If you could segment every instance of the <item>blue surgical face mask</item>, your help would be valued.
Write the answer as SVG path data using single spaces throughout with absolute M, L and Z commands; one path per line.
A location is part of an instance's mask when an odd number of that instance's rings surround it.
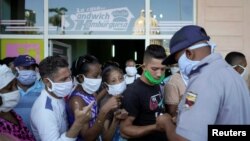
M 26 85 L 30 85 L 32 84 L 37 80 L 37 76 L 35 71 L 33 70 L 18 70 L 18 75 L 17 79 L 21 84 Z
M 181 55 L 181 56 L 178 61 L 178 63 L 180 70 L 183 79 L 187 86 L 188 80 L 189 82 L 189 78 L 188 76 L 190 75 L 191 71 L 196 69 L 198 64 L 201 61 L 196 61 L 188 59 L 185 52 Z M 211 53 L 214 53 L 214 49 L 216 46 L 216 45 L 210 42 L 204 43 L 206 42 L 202 42 L 202 43 L 194 45 L 188 48 L 190 50 L 191 50 L 203 47 L 210 46 L 211 48 Z
M 193 69 L 195 69 L 197 65 L 200 61 L 195 61 L 191 60 L 186 57 L 186 53 L 184 52 L 181 56 L 178 61 L 179 69 L 180 67 L 180 72 L 184 75 L 189 76 L 189 75 Z

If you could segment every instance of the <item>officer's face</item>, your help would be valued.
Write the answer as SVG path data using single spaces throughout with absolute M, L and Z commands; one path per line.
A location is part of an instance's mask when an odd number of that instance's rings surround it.
M 175 61 L 176 59 L 177 63 L 180 57 L 185 51 L 185 49 L 181 51 L 180 51 L 175 54 Z

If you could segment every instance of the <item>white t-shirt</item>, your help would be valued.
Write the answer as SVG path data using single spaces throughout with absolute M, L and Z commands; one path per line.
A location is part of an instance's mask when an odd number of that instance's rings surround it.
M 125 73 L 124 77 L 126 84 L 130 84 L 134 82 L 136 79 L 140 77 L 140 76 L 141 75 L 137 74 L 134 76 L 129 76 L 126 74 Z
M 74 141 L 77 139 L 75 138 L 70 138 L 66 137 L 66 133 L 68 125 L 67 120 L 65 107 L 65 103 L 64 99 L 57 99 L 49 95 L 46 90 L 42 90 L 41 94 L 34 103 L 31 110 L 31 128 L 34 135 L 37 141 Z

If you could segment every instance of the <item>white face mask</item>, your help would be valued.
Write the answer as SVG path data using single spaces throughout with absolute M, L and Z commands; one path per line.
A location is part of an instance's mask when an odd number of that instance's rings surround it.
M 125 89 L 126 89 L 126 85 L 125 81 L 122 82 L 118 84 L 110 85 L 108 85 L 108 92 L 109 94 L 114 96 L 122 94 Z
M 176 73 L 180 70 L 179 67 L 171 67 L 170 70 L 172 74 L 175 74 Z
M 126 67 L 125 70 L 127 74 L 127 75 L 131 76 L 135 76 L 137 74 L 137 70 L 136 67 Z
M 20 99 L 20 95 L 18 90 L 16 90 L 11 92 L 5 93 L 0 95 L 2 99 L 2 105 L 0 105 L 0 112 L 8 112 L 14 108 L 18 103 Z
M 73 89 L 73 84 L 72 80 L 71 80 L 67 82 L 56 83 L 52 82 L 49 78 L 47 79 L 51 82 L 52 86 L 51 86 L 52 88 L 47 87 L 49 92 L 53 92 L 57 97 L 65 97 L 69 95 Z
M 84 90 L 85 91 L 89 94 L 94 94 L 99 88 L 101 84 L 102 80 L 101 78 L 96 79 L 88 78 L 84 76 L 84 80 L 82 84 L 81 84 Z
M 237 67 L 237 66 L 241 67 L 244 71 L 240 74 L 243 79 L 244 77 L 244 80 L 248 80 L 248 74 L 249 76 L 248 68 L 241 65 L 234 65 L 233 68 Z

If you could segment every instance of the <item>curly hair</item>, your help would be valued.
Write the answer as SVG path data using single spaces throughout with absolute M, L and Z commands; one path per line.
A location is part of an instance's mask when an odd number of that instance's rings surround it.
M 39 72 L 42 79 L 48 77 L 53 78 L 53 76 L 59 69 L 60 68 L 64 68 L 69 66 L 68 62 L 67 61 L 67 60 L 60 56 L 48 56 L 39 63 Z
M 73 61 L 71 69 L 73 77 L 74 76 L 76 76 L 80 74 L 84 74 L 84 75 L 89 72 L 89 65 L 94 64 L 100 64 L 98 59 L 95 56 L 87 54 L 88 55 L 78 57 L 75 61 Z

